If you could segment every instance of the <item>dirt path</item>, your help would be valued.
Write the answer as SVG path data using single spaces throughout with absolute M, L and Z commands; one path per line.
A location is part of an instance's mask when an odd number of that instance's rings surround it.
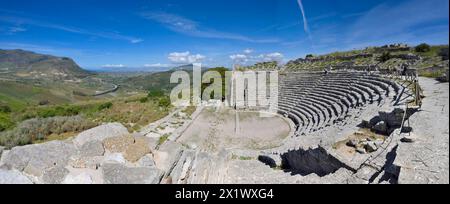
M 426 78 L 420 78 L 420 84 L 426 97 L 423 101 L 423 105 L 420 112 L 415 113 L 410 119 L 411 125 L 413 129 L 412 137 L 416 140 L 414 143 L 404 143 L 400 144 L 397 154 L 397 158 L 396 163 L 402 167 L 399 180 L 400 183 L 449 183 L 449 92 L 449 83 L 440 83 L 432 79 Z

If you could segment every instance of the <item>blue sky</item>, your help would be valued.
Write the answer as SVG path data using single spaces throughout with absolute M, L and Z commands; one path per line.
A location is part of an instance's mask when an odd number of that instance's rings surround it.
M 319 54 L 342 50 L 346 50 L 390 43 L 400 43 L 417 44 L 423 42 L 434 44 L 448 44 L 449 26 L 449 0 L 278 0 L 184 0 L 135 0 L 123 1 L 89 0 L 42 0 L 38 1 L 20 0 L 0 0 L 0 49 L 21 49 L 74 58 L 82 67 L 89 69 L 126 69 L 131 67 L 149 70 L 196 62 L 201 62 L 208 66 L 230 66 L 234 63 L 247 64 L 270 60 L 288 61 L 310 53 Z

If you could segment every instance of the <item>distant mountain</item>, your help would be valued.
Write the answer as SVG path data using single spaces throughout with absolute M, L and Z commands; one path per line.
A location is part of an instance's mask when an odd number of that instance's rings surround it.
M 188 64 L 190 65 L 185 65 L 173 68 L 169 71 L 157 72 L 146 74 L 144 74 L 128 78 L 119 85 L 126 87 L 128 86 L 134 88 L 145 90 L 162 90 L 168 93 L 178 84 L 171 84 L 170 79 L 173 72 L 180 71 L 186 71 L 192 79 L 193 69 L 193 64 Z M 209 70 L 211 68 L 202 67 L 202 72 Z
M 82 78 L 91 75 L 91 73 L 79 67 L 72 59 L 65 57 L 57 57 L 49 55 L 45 55 L 23 50 L 0 50 L 0 72 L 3 73 L 15 74 L 17 77 L 32 78 L 39 78 L 62 79 L 71 79 Z
M 186 65 L 182 65 L 171 69 L 171 71 L 192 71 L 193 69 L 193 64 L 188 64 Z M 204 70 L 208 70 L 209 68 L 202 66 L 201 68 L 204 72 Z

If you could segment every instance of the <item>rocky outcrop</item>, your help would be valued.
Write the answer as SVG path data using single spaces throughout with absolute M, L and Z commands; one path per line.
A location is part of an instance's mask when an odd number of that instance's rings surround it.
M 80 149 L 80 155 L 84 157 L 88 157 L 103 156 L 105 152 L 105 150 L 101 141 L 92 141 L 84 144 Z
M 72 143 L 63 141 L 54 141 L 48 143 L 18 147 L 14 148 L 6 154 L 2 156 L 1 162 L 2 166 L 4 166 L 9 169 L 15 169 L 19 171 L 22 171 L 27 174 L 32 176 L 39 177 L 43 176 L 46 171 L 50 169 L 55 167 L 66 166 L 68 163 L 70 157 L 77 154 L 79 152 Z
M 0 164 L 0 183 L 10 183 L 75 184 L 154 184 L 160 182 L 165 172 L 169 172 L 172 167 L 181 153 L 181 145 L 176 148 L 176 145 L 169 142 L 163 146 L 158 155 L 158 163 L 162 169 L 158 169 L 154 159 L 153 151 L 154 141 L 149 138 L 138 135 L 133 135 L 129 133 L 125 127 L 117 123 L 103 125 L 81 133 L 76 138 L 63 141 L 54 141 L 46 143 L 17 147 L 3 153 Z
M 131 135 L 127 134 L 126 135 L 122 135 L 117 137 L 112 137 L 108 138 L 103 141 L 104 147 L 109 151 L 115 153 L 122 152 L 126 151 L 127 147 L 135 142 L 135 140 Z
M 0 169 L 0 184 L 32 184 L 32 181 L 17 170 L 4 170 Z
M 126 128 L 122 125 L 119 123 L 110 123 L 112 124 L 108 124 L 97 127 L 84 132 L 78 135 L 73 141 L 74 144 L 79 147 L 83 146 L 85 143 L 93 141 L 102 141 L 108 138 L 121 136 L 129 134 L 127 128 Z
M 147 138 L 143 137 L 137 137 L 139 138 L 135 138 L 135 142 L 134 143 L 129 145 L 125 151 L 124 154 L 125 159 L 132 163 L 136 162 L 141 158 L 146 155 L 146 154 L 151 153 L 150 145 L 150 141 Z
M 158 184 L 163 176 L 163 172 L 159 170 L 154 167 L 128 167 L 124 165 L 120 164 L 105 164 L 102 168 L 103 173 L 106 184 Z

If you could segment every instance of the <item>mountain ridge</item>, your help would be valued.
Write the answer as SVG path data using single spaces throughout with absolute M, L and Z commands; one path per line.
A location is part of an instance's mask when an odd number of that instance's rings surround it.
M 19 49 L 9 50 L 0 49 L 0 70 L 6 73 L 10 73 L 15 75 L 19 77 L 30 77 L 34 78 L 41 77 L 48 77 L 60 79 L 68 79 L 83 78 L 92 74 L 92 73 L 88 71 L 81 68 L 73 59 L 66 57 L 58 57 Z

